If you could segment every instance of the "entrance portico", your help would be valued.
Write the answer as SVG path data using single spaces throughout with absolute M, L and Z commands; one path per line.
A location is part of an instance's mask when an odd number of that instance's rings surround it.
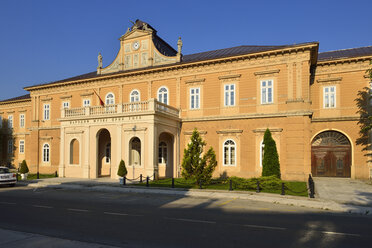
M 136 178 L 141 174 L 148 177 L 155 173 L 157 176 L 166 177 L 176 176 L 179 170 L 179 163 L 178 159 L 179 149 L 180 125 L 179 113 L 177 109 L 161 103 L 154 99 L 148 101 L 104 106 L 99 106 L 67 109 L 63 109 L 61 115 L 61 143 L 59 173 L 60 177 L 95 178 L 102 176 L 117 178 L 117 170 L 121 159 L 125 161 L 129 178 Z M 167 156 L 164 160 L 164 149 L 159 153 L 159 145 L 162 142 L 167 144 Z M 158 156 L 162 156 L 161 161 Z M 70 148 L 73 143 L 73 149 Z

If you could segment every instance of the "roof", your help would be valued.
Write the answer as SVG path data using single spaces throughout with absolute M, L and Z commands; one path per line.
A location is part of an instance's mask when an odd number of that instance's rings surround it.
M 225 58 L 233 56 L 244 55 L 268 51 L 278 50 L 286 48 L 301 46 L 306 45 L 319 44 L 316 42 L 310 42 L 306 43 L 296 44 L 290 45 L 268 46 L 240 46 L 229 48 L 215 50 L 204 52 L 187 55 L 184 55 L 181 62 L 179 64 L 202 61 L 221 58 Z M 85 79 L 90 79 L 102 76 L 95 71 L 88 73 L 64 79 L 47 83 L 38 84 L 30 86 L 24 88 L 34 87 L 53 84 Z M 117 74 L 125 72 L 130 72 L 152 68 L 168 66 L 172 64 L 163 65 L 151 67 L 139 68 L 130 70 L 114 72 L 115 73 L 104 74 L 104 76 Z M 163 42 L 165 41 L 158 38 Z
M 324 61 L 341 59 L 359 57 L 372 56 L 372 46 L 366 46 L 368 47 L 363 47 L 347 49 L 339 50 L 332 51 L 319 53 L 318 57 L 318 61 Z
M 31 98 L 30 95 L 31 94 L 26 94 L 24 95 L 8 99 L 2 100 L 0 102 L 1 103 L 16 101 L 21 100 L 26 100 Z

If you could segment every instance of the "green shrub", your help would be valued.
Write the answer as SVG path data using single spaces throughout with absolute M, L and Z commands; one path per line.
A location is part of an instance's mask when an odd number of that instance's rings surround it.
M 117 175 L 121 177 L 125 177 L 127 174 L 127 170 L 125 164 L 126 163 L 122 160 L 121 159 L 118 170 Z
M 230 180 L 232 180 L 234 188 L 236 189 L 247 190 L 255 190 L 257 187 L 257 181 L 259 181 L 259 183 L 260 189 L 269 190 L 280 190 L 281 186 L 282 180 L 281 180 L 275 176 L 271 176 L 255 178 L 248 178 L 250 179 L 236 177 L 234 176 L 235 177 L 230 177 Z
M 19 172 L 22 174 L 25 174 L 29 172 L 29 169 L 25 160 L 23 160 L 21 164 Z
M 264 145 L 264 151 L 262 165 L 262 177 L 275 175 L 278 178 L 282 177 L 281 176 L 280 169 L 279 158 L 275 142 L 271 135 L 271 133 L 269 129 L 265 131 L 263 143 Z

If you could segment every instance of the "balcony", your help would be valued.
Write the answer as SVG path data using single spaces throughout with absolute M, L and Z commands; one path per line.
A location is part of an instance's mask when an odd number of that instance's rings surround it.
M 174 117 L 179 117 L 179 111 L 178 109 L 162 103 L 157 101 L 156 99 L 149 99 L 151 100 L 138 102 L 120 104 L 116 104 L 104 106 L 93 106 L 74 108 L 69 109 L 65 108 L 61 110 L 61 119 L 73 119 L 91 117 L 120 116 L 127 115 L 150 114 L 160 113 Z

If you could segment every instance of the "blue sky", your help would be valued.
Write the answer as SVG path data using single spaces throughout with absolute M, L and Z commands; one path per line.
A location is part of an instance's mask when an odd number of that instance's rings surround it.
M 0 100 L 26 94 L 23 87 L 62 79 L 96 70 L 98 52 L 102 53 L 104 66 L 108 65 L 115 57 L 119 48 L 119 38 L 131 24 L 131 20 L 141 19 L 156 28 L 160 37 L 175 48 L 179 35 L 183 41 L 183 54 L 188 54 L 242 45 L 277 45 L 316 41 L 320 41 L 320 52 L 372 45 L 372 0 L 308 1 L 247 1 L 200 1 L 188 0 L 184 1 L 108 0 L 65 0 L 61 1 L 47 0 L 1 0 L 0 17 L 0 46 L 1 50 L 0 69 Z

